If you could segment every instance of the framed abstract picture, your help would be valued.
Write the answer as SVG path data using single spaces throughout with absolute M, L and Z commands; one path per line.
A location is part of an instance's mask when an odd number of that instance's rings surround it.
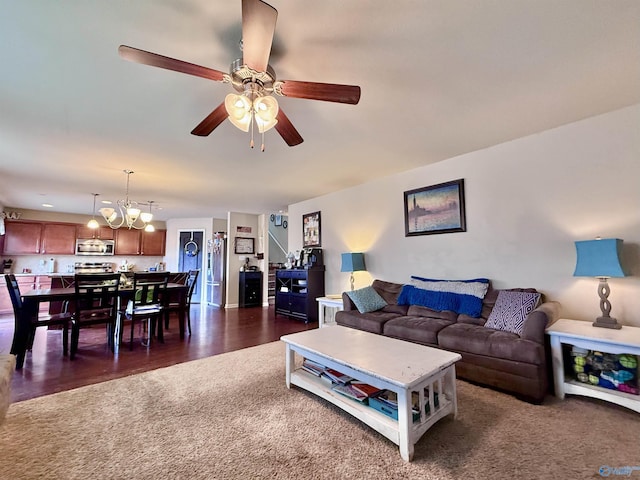
M 303 215 L 303 248 L 314 247 L 321 247 L 321 218 L 320 211 Z
M 404 192 L 404 202 L 405 236 L 411 236 L 446 233 L 461 232 L 466 231 L 464 179 L 459 179 L 453 181 L 416 189 Z

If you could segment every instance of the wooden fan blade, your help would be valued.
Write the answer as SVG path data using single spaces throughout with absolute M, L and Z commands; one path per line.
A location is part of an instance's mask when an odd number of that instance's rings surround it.
M 350 104 L 357 104 L 360 98 L 361 90 L 359 86 L 346 85 L 284 80 L 281 89 L 283 95 L 288 97 L 318 100 Z
M 183 61 L 123 45 L 120 45 L 118 50 L 121 57 L 125 59 L 133 62 L 180 72 L 216 81 L 223 81 L 223 72 Z
M 207 136 L 225 120 L 229 117 L 225 107 L 224 102 L 223 102 L 197 126 L 192 130 L 191 134 L 199 136 Z
M 261 0 L 242 0 L 242 37 L 243 63 L 249 67 L 259 72 L 265 72 L 267 69 L 275 28 L 278 13 L 276 9 Z
M 274 128 L 275 128 L 289 146 L 295 146 L 301 144 L 303 140 L 299 133 L 295 128 L 288 118 L 280 107 L 278 114 L 276 118 L 277 122 Z

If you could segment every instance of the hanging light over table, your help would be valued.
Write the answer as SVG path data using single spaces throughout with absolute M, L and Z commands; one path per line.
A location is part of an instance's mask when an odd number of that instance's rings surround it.
M 127 175 L 127 179 L 125 199 L 117 200 L 117 204 L 118 210 L 110 207 L 102 207 L 99 211 L 111 229 L 117 229 L 123 227 L 130 229 L 145 229 L 152 220 L 153 216 L 151 212 L 151 204 L 149 212 L 141 213 L 138 202 L 133 201 L 129 199 L 129 183 L 130 175 L 134 173 L 132 170 L 122 170 Z M 118 214 L 120 214 L 120 219 L 118 222 Z

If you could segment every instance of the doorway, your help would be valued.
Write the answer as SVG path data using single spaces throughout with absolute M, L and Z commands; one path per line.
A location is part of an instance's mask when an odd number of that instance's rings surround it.
M 203 274 L 203 261 L 204 255 L 203 251 L 204 241 L 204 230 L 180 230 L 178 233 L 179 246 L 178 259 L 178 267 L 180 272 L 185 272 L 196 269 L 200 270 L 194 290 L 192 303 L 200 303 L 202 287 L 201 289 Z

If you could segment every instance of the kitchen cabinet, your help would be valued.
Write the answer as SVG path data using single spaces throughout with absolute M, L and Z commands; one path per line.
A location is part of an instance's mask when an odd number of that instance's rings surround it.
M 19 255 L 40 254 L 41 250 L 42 222 L 14 221 L 5 221 L 5 238 L 4 242 L 3 255 Z
M 317 267 L 310 269 L 277 269 L 276 271 L 275 313 L 298 319 L 304 320 L 305 323 L 318 321 L 318 310 L 316 302 L 316 298 L 325 296 L 324 267 Z
M 78 225 L 77 230 L 77 239 L 94 239 L 109 240 L 113 240 L 115 236 L 115 230 L 107 226 L 101 226 L 96 229 L 92 229 L 84 225 Z
M 156 230 L 153 232 L 149 232 L 141 231 L 141 246 L 140 250 L 142 255 L 155 256 L 164 256 L 165 252 L 166 230 Z
M 139 230 L 121 228 L 115 231 L 115 255 L 139 255 L 141 246 L 141 231 Z
M 6 233 L 4 240 L 3 255 L 31 255 L 36 254 L 59 255 L 75 255 L 76 224 L 45 222 L 17 221 L 5 222 Z
M 42 243 L 41 253 L 49 255 L 75 255 L 76 224 L 50 223 L 44 223 L 42 226 Z
M 115 231 L 115 255 L 137 255 L 160 256 L 164 256 L 165 252 L 165 248 L 166 230 L 157 230 L 153 232 L 146 232 L 142 230 L 126 229 L 121 228 Z
M 16 278 L 21 292 L 22 293 L 35 289 L 44 289 L 51 288 L 51 280 L 48 275 L 16 274 Z M 2 280 L 2 288 L 0 288 L 0 315 L 9 314 L 13 314 L 13 308 L 4 277 Z M 40 304 L 40 312 L 44 313 L 48 312 L 49 306 L 49 302 L 44 302 Z

